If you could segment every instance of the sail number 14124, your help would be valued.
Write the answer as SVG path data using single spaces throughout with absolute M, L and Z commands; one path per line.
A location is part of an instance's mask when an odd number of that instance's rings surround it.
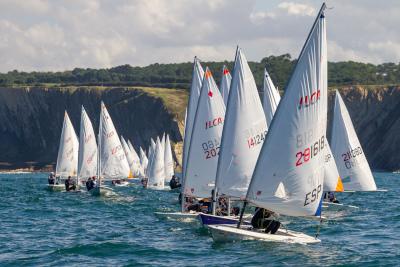
M 306 163 L 311 159 L 316 156 L 317 156 L 319 152 L 323 151 L 325 143 L 325 137 L 323 136 L 315 142 L 309 147 L 306 148 L 302 151 L 297 152 L 296 155 L 296 167 Z

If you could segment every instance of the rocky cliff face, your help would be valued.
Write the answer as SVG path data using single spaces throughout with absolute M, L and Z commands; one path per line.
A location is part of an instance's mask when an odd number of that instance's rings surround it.
M 154 138 L 164 132 L 169 133 L 173 144 L 175 158 L 179 163 L 181 159 L 183 123 L 185 106 L 187 99 L 186 91 L 167 89 L 131 88 L 97 88 L 83 87 L 79 88 L 0 88 L 0 169 L 12 169 L 32 166 L 36 168 L 52 167 L 56 160 L 59 140 L 63 120 L 64 110 L 68 111 L 77 134 L 79 134 L 79 128 L 81 105 L 84 105 L 97 131 L 99 118 L 100 100 L 104 101 L 119 133 L 133 141 L 135 148 L 141 146 L 148 148 L 150 136 Z M 346 104 L 360 140 L 372 168 L 391 171 L 400 169 L 400 87 L 376 87 L 372 88 L 358 87 L 339 88 Z M 329 117 L 331 119 L 334 95 L 331 90 L 329 98 Z M 327 133 L 329 138 L 330 126 Z
M 4 169 L 25 168 L 29 167 L 40 168 L 51 168 L 56 161 L 60 135 L 65 109 L 69 114 L 77 134 L 79 135 L 81 105 L 84 105 L 97 133 L 99 118 L 100 101 L 104 101 L 107 107 L 119 134 L 133 141 L 135 148 L 141 146 L 147 149 L 150 137 L 154 138 L 164 132 L 169 133 L 172 143 L 182 142 L 182 138 L 179 126 L 182 120 L 181 115 L 171 112 L 162 97 L 156 97 L 153 91 L 148 92 L 144 89 L 127 88 L 86 88 L 0 88 L 0 168 Z M 163 96 L 167 96 L 171 99 L 179 98 L 182 94 L 185 102 L 186 93 L 174 90 L 166 89 Z

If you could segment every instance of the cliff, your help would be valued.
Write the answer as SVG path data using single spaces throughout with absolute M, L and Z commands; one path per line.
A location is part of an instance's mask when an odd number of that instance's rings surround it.
M 133 141 L 135 148 L 141 147 L 148 148 L 150 137 L 155 137 L 165 132 L 170 134 L 175 158 L 179 163 L 181 159 L 183 125 L 185 106 L 187 102 L 187 91 L 181 90 L 157 88 L 123 87 L 106 88 L 102 87 L 84 87 L 38 88 L 27 87 L 25 88 L 0 88 L 0 169 L 32 168 L 39 169 L 52 168 L 56 160 L 60 133 L 62 125 L 64 110 L 68 111 L 77 134 L 79 134 L 79 128 L 81 105 L 84 105 L 97 131 L 98 126 L 100 101 L 104 101 L 119 133 Z M 358 86 L 338 88 L 348 108 L 365 153 L 373 169 L 378 169 L 392 171 L 400 169 L 400 101 L 400 87 L 371 86 L 367 87 Z M 334 91 L 331 89 L 329 97 L 329 119 L 333 108 Z M 330 132 L 329 126 L 328 137 Z
M 0 169 L 28 168 L 35 169 L 51 169 L 56 161 L 60 135 L 65 109 L 69 114 L 77 135 L 79 135 L 81 105 L 84 105 L 97 133 L 99 118 L 100 101 L 104 101 L 107 107 L 119 134 L 133 141 L 133 145 L 137 150 L 139 146 L 147 149 L 150 137 L 154 138 L 164 132 L 169 133 L 173 146 L 182 141 L 181 131 L 185 104 L 187 100 L 187 93 L 182 90 L 151 88 L 114 88 L 92 87 L 40 88 L 0 88 Z M 179 158 L 180 154 L 173 154 Z M 181 151 L 177 146 L 177 152 Z

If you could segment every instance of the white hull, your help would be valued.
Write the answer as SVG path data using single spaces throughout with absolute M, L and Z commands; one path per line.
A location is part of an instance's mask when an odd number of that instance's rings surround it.
M 289 243 L 310 244 L 322 242 L 318 239 L 302 233 L 288 230 L 284 230 L 280 229 L 274 234 L 267 234 L 261 230 L 252 230 L 251 227 L 242 228 L 238 229 L 235 225 L 231 226 L 225 225 L 209 225 L 208 227 L 211 233 L 213 240 L 217 242 L 228 242 L 246 240 L 258 240 L 268 242 L 280 242 Z
M 337 207 L 350 208 L 359 209 L 359 207 L 351 205 L 348 205 L 340 203 L 336 203 L 325 201 L 323 201 L 323 207 L 326 208 L 333 207 Z
M 48 184 L 50 185 L 47 185 L 47 189 L 50 191 L 54 192 L 65 191 L 65 185 L 61 184 L 53 185 Z
M 113 190 L 110 188 L 103 186 L 99 187 L 95 187 L 89 191 L 93 196 L 107 196 L 113 194 L 114 194 Z
M 161 217 L 176 220 L 188 220 L 193 221 L 191 220 L 197 221 L 198 212 L 183 212 L 185 213 L 179 212 L 155 212 L 154 214 L 159 217 Z

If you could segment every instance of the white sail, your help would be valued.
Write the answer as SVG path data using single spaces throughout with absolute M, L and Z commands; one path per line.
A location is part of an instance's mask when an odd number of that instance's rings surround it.
M 133 155 L 131 150 L 125 139 L 124 139 L 122 135 L 120 139 L 126 158 L 126 159 L 128 163 L 130 170 L 131 173 L 134 177 L 135 175 L 135 171 L 136 173 L 137 169 L 134 163 Z M 138 176 L 137 173 L 136 176 Z
M 156 148 L 156 144 L 152 138 L 150 140 L 150 145 L 148 151 L 148 163 L 146 176 L 148 177 L 148 172 L 150 169 L 153 159 L 154 153 Z
M 160 189 L 164 189 L 165 178 L 164 167 L 164 156 L 162 147 L 159 138 L 157 138 L 156 144 L 156 148 L 153 154 L 154 156 L 153 162 L 151 165 L 149 172 L 148 182 L 147 187 L 151 188 Z
M 220 85 L 220 91 L 224 101 L 225 106 L 227 105 L 230 87 L 232 78 L 228 69 L 225 64 L 223 67 L 221 80 Z
M 88 177 L 92 177 L 97 175 L 97 149 L 96 138 L 91 121 L 86 112 L 83 106 L 82 106 L 80 126 L 79 145 L 78 168 L 78 177 L 87 179 Z
M 57 159 L 56 168 L 56 174 L 62 177 L 75 176 L 77 175 L 78 155 L 79 143 L 74 129 L 67 112 L 65 110 L 62 132 L 61 131 L 60 141 Z
M 127 178 L 131 178 L 132 176 L 127 159 L 116 130 L 113 123 L 111 118 L 103 102 L 101 104 L 101 117 L 100 115 L 101 124 L 100 122 L 101 128 L 99 129 L 100 155 L 100 174 L 104 179 Z
M 292 216 L 306 216 L 319 215 L 321 211 L 321 199 L 323 191 L 325 145 L 326 141 L 327 109 L 327 58 L 325 18 L 323 12 L 325 5 L 323 5 L 303 48 L 282 99 L 275 114 L 255 168 L 246 199 L 255 205 L 279 213 Z
M 183 146 L 182 166 L 183 180 L 185 179 L 186 168 L 189 148 L 192 135 L 192 131 L 198 103 L 200 94 L 200 91 L 202 87 L 202 81 L 204 76 L 204 72 L 202 67 L 199 61 L 195 56 L 194 62 L 192 78 L 188 104 L 187 109 L 185 127 L 185 132 Z
M 164 161 L 165 175 L 166 179 L 170 179 L 174 173 L 174 163 L 173 158 L 170 141 L 169 136 L 167 133 L 166 137 L 164 153 Z
M 148 159 L 146 155 L 146 154 L 142 148 L 141 146 L 140 148 L 140 160 L 143 171 L 144 175 L 145 174 L 147 169 L 148 163 Z
M 225 113 L 225 108 L 222 97 L 217 87 L 209 69 L 207 67 L 204 77 L 193 127 L 192 136 L 188 153 L 186 173 L 185 178 L 183 182 L 185 195 L 200 197 L 210 197 L 212 189 L 214 189 L 219 150 L 223 128 L 223 124 Z
M 375 191 L 377 189 L 371 170 L 356 133 L 347 109 L 338 91 L 336 93 L 334 111 L 332 126 L 332 135 L 331 146 L 333 154 L 336 159 L 337 166 L 344 186 L 344 190 L 365 191 Z
M 246 194 L 259 154 L 267 133 L 267 126 L 264 112 L 255 81 L 244 55 L 240 49 L 238 49 L 236 57 L 229 99 L 224 122 L 222 139 L 217 170 L 216 187 L 218 194 L 223 194 L 230 196 L 244 198 Z
M 274 85 L 266 69 L 265 70 L 264 74 L 263 93 L 263 106 L 268 127 L 270 126 L 275 112 L 277 108 L 280 101 L 280 96 L 279 92 Z
M 324 186 L 324 191 L 329 192 L 342 192 L 343 190 L 343 186 L 338 170 L 336 163 L 329 145 L 329 142 L 326 142 L 325 155 L 325 167 Z
M 132 155 L 133 161 L 133 171 L 132 173 L 134 177 L 140 177 L 144 175 L 144 173 L 143 169 L 141 165 L 140 158 L 138 155 L 131 142 L 128 139 L 127 144 Z

